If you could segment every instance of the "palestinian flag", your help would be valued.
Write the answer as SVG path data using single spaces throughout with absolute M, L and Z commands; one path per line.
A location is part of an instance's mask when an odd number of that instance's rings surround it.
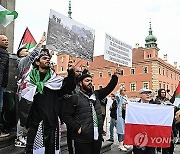
M 179 81 L 178 87 L 176 89 L 175 94 L 175 98 L 174 105 L 178 107 L 179 109 L 180 107 L 180 83 Z
M 5 8 L 4 7 L 0 5 L 0 24 L 4 26 L 5 27 L 9 24 L 15 19 L 18 17 L 18 13 L 15 11 L 10 11 Z
M 23 35 L 18 48 L 19 50 L 20 47 L 24 47 L 28 49 L 28 50 L 32 48 L 37 44 L 34 38 L 28 28 L 27 27 Z

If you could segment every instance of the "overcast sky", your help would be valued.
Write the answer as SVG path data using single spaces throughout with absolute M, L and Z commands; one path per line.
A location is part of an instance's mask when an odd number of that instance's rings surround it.
M 94 55 L 102 55 L 104 51 L 105 32 L 124 42 L 125 42 L 134 47 L 137 42 L 140 46 L 144 47 L 145 41 L 145 37 L 148 36 L 149 24 L 150 18 L 151 18 L 153 34 L 156 36 L 159 49 L 159 57 L 162 58 L 164 54 L 168 54 L 168 62 L 172 64 L 176 61 L 180 64 L 180 7 L 180 0 L 72 0 L 72 18 L 77 21 L 95 30 L 95 46 Z M 47 32 L 49 14 L 50 8 L 64 15 L 68 16 L 68 6 L 69 0 L 16 0 L 16 10 L 19 14 L 18 18 L 15 21 L 15 42 L 14 49 L 16 50 L 26 27 L 28 27 L 38 43 L 44 30 Z

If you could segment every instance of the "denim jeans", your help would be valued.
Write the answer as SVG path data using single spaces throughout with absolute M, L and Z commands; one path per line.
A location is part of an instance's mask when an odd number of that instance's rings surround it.
M 110 139 L 114 140 L 114 127 L 116 127 L 116 120 L 113 118 L 111 118 L 110 121 Z
M 124 134 L 118 134 L 118 141 L 121 142 L 124 140 Z
M 0 113 L 2 111 L 3 103 L 3 96 L 4 88 L 0 86 Z

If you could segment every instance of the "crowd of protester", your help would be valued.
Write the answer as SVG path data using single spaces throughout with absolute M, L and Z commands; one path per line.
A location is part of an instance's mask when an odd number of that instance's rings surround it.
M 17 137 L 15 141 L 15 146 L 21 147 L 25 147 L 25 154 L 31 154 L 36 151 L 40 153 L 51 154 L 60 153 L 61 125 L 65 123 L 67 127 L 67 141 L 69 154 L 100 154 L 100 152 L 103 140 L 103 135 L 106 135 L 103 129 L 104 122 L 106 115 L 107 96 L 110 95 L 113 102 L 110 108 L 110 137 L 107 141 L 114 142 L 114 127 L 116 130 L 119 144 L 118 149 L 121 151 L 127 151 L 132 148 L 134 154 L 154 154 L 158 153 L 167 154 L 173 154 L 174 148 L 173 138 L 169 148 L 139 147 L 138 146 L 126 145 L 123 143 L 124 139 L 124 135 L 126 104 L 130 102 L 127 96 L 125 87 L 121 87 L 116 93 L 112 93 L 118 82 L 118 70 L 115 71 L 106 87 L 98 90 L 93 89 L 92 77 L 89 72 L 88 68 L 83 69 L 80 67 L 76 67 L 74 61 L 70 60 L 68 64 L 67 77 L 62 77 L 56 73 L 52 67 L 50 62 L 53 52 L 49 52 L 49 50 L 42 48 L 42 46 L 46 39 L 46 35 L 44 32 L 41 39 L 32 52 L 30 52 L 24 47 L 19 48 L 17 52 L 17 66 L 19 74 L 18 79 L 18 87 L 17 91 L 18 95 L 18 109 L 17 113 L 18 117 L 17 128 Z M 7 86 L 8 82 L 9 55 L 7 50 L 8 46 L 8 38 L 4 35 L 0 35 L 0 138 L 6 137 L 10 135 L 4 128 L 1 115 L 3 104 L 3 94 L 4 90 Z M 143 103 L 171 105 L 173 102 L 166 97 L 166 89 L 159 89 L 157 97 L 154 100 L 152 90 L 148 89 L 140 89 L 139 92 L 140 98 L 139 103 Z M 172 127 L 172 138 L 177 137 L 177 126 L 175 121 Z M 178 119 L 177 117 L 174 121 Z

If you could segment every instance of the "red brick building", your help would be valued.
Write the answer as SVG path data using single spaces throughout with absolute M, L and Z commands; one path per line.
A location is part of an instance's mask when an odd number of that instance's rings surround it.
M 145 47 L 137 47 L 133 49 L 132 54 L 132 67 L 119 66 L 121 70 L 121 75 L 119 77 L 118 85 L 114 91 L 114 92 L 118 90 L 120 86 L 126 87 L 128 97 L 139 97 L 138 92 L 141 88 L 147 88 L 152 89 L 155 93 L 160 88 L 170 89 L 170 94 L 172 95 L 177 86 L 180 79 L 180 71 L 177 67 L 167 63 L 167 55 L 164 55 L 164 60 L 158 57 L 159 48 L 157 46 L 156 41 L 157 41 L 156 37 L 152 33 L 151 24 L 150 22 L 149 34 L 145 40 L 146 42 Z M 98 89 L 107 85 L 114 71 L 118 66 L 117 64 L 104 60 L 103 54 L 102 56 L 94 56 L 93 62 L 89 62 L 89 69 L 93 78 L 93 84 L 95 89 Z M 69 56 L 67 55 L 59 54 L 57 60 L 57 72 L 62 75 L 66 75 L 67 64 L 69 60 Z M 76 59 L 77 66 L 86 65 L 87 61 L 78 59 Z

